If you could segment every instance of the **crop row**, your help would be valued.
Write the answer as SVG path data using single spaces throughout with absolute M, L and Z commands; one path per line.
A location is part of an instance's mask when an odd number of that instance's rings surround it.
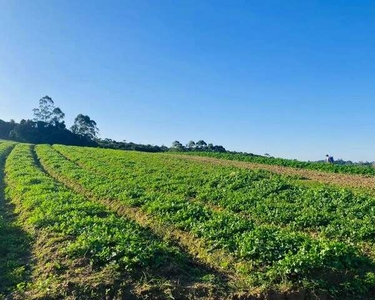
M 5 295 L 23 281 L 26 275 L 26 271 L 24 267 L 22 257 L 27 256 L 27 236 L 16 223 L 14 217 L 12 209 L 5 203 L 4 186 L 3 178 L 5 176 L 3 171 L 6 158 L 15 144 L 3 141 L 0 140 L 0 242 L 0 298 L 5 297 Z
M 234 213 L 240 213 L 247 216 L 258 224 L 267 224 L 290 227 L 294 231 L 316 232 L 321 236 L 351 242 L 372 241 L 375 235 L 375 200 L 372 196 L 355 194 L 351 190 L 325 187 L 306 187 L 295 183 L 291 178 L 260 170 L 246 170 L 230 167 L 215 166 L 176 159 L 168 155 L 159 155 L 74 147 L 54 146 L 62 154 L 83 167 L 112 179 L 118 179 L 116 186 L 119 190 L 117 194 L 126 199 L 131 199 L 133 205 L 142 204 L 143 199 L 147 199 L 147 194 L 172 194 L 184 199 L 192 199 L 204 204 L 213 205 Z
M 333 173 L 356 174 L 361 175 L 368 175 L 375 176 L 375 170 L 372 166 L 362 165 L 348 165 L 328 164 L 324 162 L 309 162 L 287 159 L 279 158 L 267 157 L 256 155 L 236 153 L 225 153 L 203 152 L 186 152 L 182 153 L 178 152 L 178 154 L 197 156 L 209 157 L 237 161 L 242 161 L 246 162 L 289 167 L 300 169 L 305 169 L 314 170 Z
M 199 201 L 191 200 L 196 196 L 184 194 L 190 189 L 187 165 L 172 158 L 163 158 L 153 155 L 121 153 L 125 158 L 115 167 L 118 157 L 113 156 L 114 151 L 106 152 L 102 150 L 90 149 L 90 153 L 108 154 L 108 163 L 95 156 L 90 158 L 89 152 L 80 157 L 89 165 L 85 169 L 68 160 L 48 146 L 37 146 L 37 153 L 44 167 L 65 182 L 75 182 L 98 198 L 104 197 L 117 200 L 126 205 L 136 206 L 160 222 L 170 225 L 205 241 L 213 249 L 223 249 L 238 259 L 245 262 L 246 268 L 239 271 L 245 273 L 250 284 L 257 286 L 276 286 L 281 284 L 296 287 L 321 288 L 330 289 L 330 293 L 366 293 L 372 286 L 374 282 L 373 262 L 367 258 L 355 247 L 349 244 L 320 238 L 316 240 L 307 234 L 294 231 L 290 228 L 284 228 L 271 224 L 259 224 L 247 217 L 228 210 L 214 210 Z M 222 174 L 211 174 L 206 170 L 201 171 L 207 176 L 214 176 L 222 187 L 212 186 L 212 190 L 229 187 L 231 178 L 236 178 L 236 170 L 231 170 L 222 182 Z M 257 179 L 270 177 L 269 173 L 260 172 L 254 175 Z M 66 152 L 73 153 L 78 149 L 67 148 Z M 199 180 L 205 185 L 205 179 L 202 175 Z M 336 283 L 335 290 L 332 289 L 332 280 Z M 68 155 L 72 159 L 78 159 L 73 155 Z M 327 274 L 322 279 L 321 274 Z
M 159 239 L 149 232 L 128 219 L 119 217 L 101 205 L 92 202 L 68 189 L 44 173 L 37 165 L 31 146 L 27 145 L 17 145 L 8 158 L 6 168 L 7 195 L 16 206 L 17 210 L 24 225 L 35 238 L 37 264 L 33 273 L 34 282 L 26 287 L 26 295 L 42 295 L 52 297 L 66 297 L 68 293 L 74 293 L 80 297 L 93 297 L 102 298 L 106 295 L 114 296 L 127 289 L 144 274 L 152 274 L 166 280 L 157 270 L 167 268 L 183 273 L 183 268 L 188 269 L 188 259 L 176 248 Z

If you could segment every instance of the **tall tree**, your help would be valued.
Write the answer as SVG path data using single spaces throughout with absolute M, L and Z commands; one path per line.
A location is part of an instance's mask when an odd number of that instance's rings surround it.
M 207 147 L 207 143 L 203 140 L 199 140 L 196 144 L 197 148 L 200 149 L 205 149 Z
M 182 151 L 184 150 L 184 146 L 178 141 L 174 141 L 172 144 L 172 148 L 176 150 Z
M 88 116 L 87 115 L 79 114 L 75 119 L 74 124 L 71 128 L 71 131 L 76 134 L 86 138 L 90 140 L 94 140 L 96 138 L 99 131 L 98 126 L 97 128 L 97 123 Z
M 59 107 L 55 107 L 54 102 L 51 97 L 50 97 L 46 95 L 47 96 L 45 96 L 39 100 L 39 108 L 37 108 L 33 109 L 34 115 L 34 121 L 37 122 L 41 122 L 50 125 L 56 126 L 63 121 L 65 115 Z
M 186 148 L 193 149 L 194 149 L 196 145 L 194 141 L 191 140 L 186 146 L 188 147 Z

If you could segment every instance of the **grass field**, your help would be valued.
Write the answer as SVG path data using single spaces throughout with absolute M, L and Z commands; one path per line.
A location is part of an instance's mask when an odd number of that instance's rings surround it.
M 306 184 L 300 175 L 258 167 L 254 168 L 188 159 L 168 154 L 154 154 L 78 147 L 18 144 L 2 141 L 0 145 L 1 208 L 0 213 L 0 235 L 2 242 L 0 249 L 0 298 L 9 295 L 17 299 L 227 299 L 375 299 L 375 198 L 364 187 L 360 191 L 343 184 Z

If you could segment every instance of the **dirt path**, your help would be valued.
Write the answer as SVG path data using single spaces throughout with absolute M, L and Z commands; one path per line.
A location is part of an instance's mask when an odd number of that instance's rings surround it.
M 270 165 L 255 163 L 237 161 L 233 161 L 208 157 L 181 155 L 172 155 L 175 157 L 188 160 L 211 164 L 225 166 L 231 166 L 255 170 L 258 169 L 268 170 L 275 173 L 284 175 L 299 176 L 306 179 L 326 184 L 331 184 L 342 187 L 357 188 L 363 188 L 372 190 L 375 194 L 375 177 L 367 177 L 363 175 L 339 174 L 303 169 L 297 169 L 289 167 Z

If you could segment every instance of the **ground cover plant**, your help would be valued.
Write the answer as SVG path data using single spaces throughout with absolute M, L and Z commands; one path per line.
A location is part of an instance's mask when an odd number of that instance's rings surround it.
M 294 230 L 319 232 L 322 236 L 351 242 L 360 241 L 367 239 L 371 241 L 375 233 L 375 216 L 374 212 L 375 198 L 365 194 L 357 194 L 348 189 L 339 189 L 326 186 L 313 188 L 301 186 L 295 182 L 294 178 L 274 174 L 270 172 L 261 170 L 251 171 L 236 168 L 212 166 L 178 160 L 165 155 L 151 155 L 139 153 L 134 154 L 115 151 L 92 150 L 76 147 L 53 146 L 54 148 L 73 161 L 88 169 L 117 180 L 116 185 L 122 193 L 124 200 L 138 202 L 147 191 L 158 192 L 165 194 L 173 193 L 181 197 L 193 199 L 195 203 L 211 204 L 235 212 L 240 212 L 258 223 L 267 223 L 289 226 Z M 70 164 L 73 168 L 77 166 Z
M 5 297 L 11 290 L 15 290 L 19 286 L 27 279 L 28 271 L 25 266 L 25 262 L 28 257 L 28 248 L 29 240 L 27 235 L 16 222 L 13 209 L 5 202 L 4 187 L 4 166 L 6 158 L 14 146 L 14 144 L 9 142 L 0 141 L 0 242 L 0 298 Z
M 197 162 L 204 165 L 227 166 L 248 170 L 266 170 L 276 174 L 298 178 L 300 184 L 311 186 L 326 185 L 334 186 L 340 189 L 343 188 L 348 188 L 353 191 L 362 192 L 375 195 L 375 176 L 365 175 L 336 173 L 305 169 L 265 164 L 231 160 L 202 156 L 185 155 L 177 154 L 173 154 L 172 156 L 179 159 Z
M 137 208 L 144 216 L 151 216 L 152 220 L 179 230 L 184 234 L 191 235 L 212 251 L 222 251 L 223 255 L 228 255 L 236 268 L 219 260 L 219 265 L 204 256 L 200 258 L 214 266 L 236 274 L 246 287 L 282 290 L 303 289 L 309 291 L 325 291 L 332 296 L 344 298 L 367 297 L 373 292 L 374 280 L 373 236 L 374 198 L 364 195 L 360 196 L 346 189 L 321 188 L 309 188 L 294 184 L 294 179 L 264 171 L 252 171 L 226 167 L 208 166 L 176 159 L 170 156 L 62 146 L 37 146 L 36 151 L 43 166 L 53 176 L 73 188 L 97 199 L 106 199 L 119 202 L 124 207 Z
M 228 160 L 241 161 L 247 162 L 290 167 L 301 169 L 305 169 L 321 171 L 334 173 L 355 174 L 362 175 L 375 176 L 375 167 L 368 165 L 348 165 L 328 164 L 324 162 L 308 162 L 289 159 L 277 158 L 248 154 L 236 153 L 226 153 L 204 152 L 179 152 L 179 154 L 195 156 L 211 157 L 216 158 Z
M 43 172 L 35 158 L 32 145 L 18 144 L 9 156 L 6 163 L 6 197 L 14 204 L 21 226 L 31 235 L 33 242 L 32 272 L 31 279 L 13 293 L 13 297 L 26 298 L 72 298 L 77 299 L 130 298 L 140 296 L 164 299 L 173 296 L 174 292 L 179 293 L 174 287 L 183 287 L 185 297 L 194 296 L 194 284 L 207 283 L 205 288 L 209 288 L 208 278 L 215 281 L 216 275 L 197 263 L 178 248 L 156 237 L 153 233 L 124 217 L 120 217 L 103 206 L 73 192 Z M 190 285 L 183 286 L 187 276 Z

